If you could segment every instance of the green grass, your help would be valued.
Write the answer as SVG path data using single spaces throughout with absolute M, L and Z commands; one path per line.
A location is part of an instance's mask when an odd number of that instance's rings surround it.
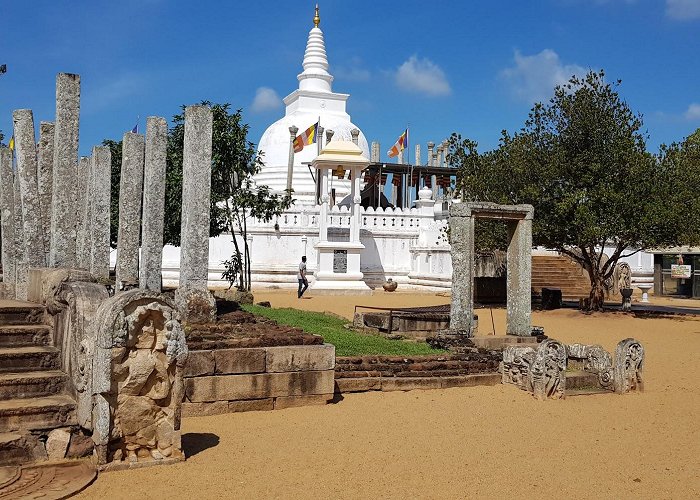
M 410 342 L 399 340 L 390 340 L 378 335 L 364 334 L 349 330 L 343 326 L 350 321 L 321 313 L 305 311 L 287 308 L 283 309 L 275 309 L 252 305 L 244 305 L 243 307 L 246 311 L 275 320 L 279 323 L 301 329 L 308 333 L 321 335 L 326 343 L 333 344 L 336 348 L 336 356 L 373 355 L 420 355 L 437 354 L 445 351 L 433 349 L 425 342 Z

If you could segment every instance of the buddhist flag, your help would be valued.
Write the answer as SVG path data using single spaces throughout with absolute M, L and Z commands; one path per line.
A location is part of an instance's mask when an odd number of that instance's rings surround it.
M 9 141 L 9 142 L 8 146 L 11 151 L 14 150 L 14 136 L 12 136 Z
M 319 122 L 309 127 L 306 131 L 299 135 L 294 139 L 293 145 L 295 153 L 301 152 L 305 146 L 311 144 L 316 143 L 317 139 L 317 134 L 319 123 Z
M 390 158 L 395 157 L 402 151 L 407 147 L 407 142 L 408 128 L 401 135 L 393 146 L 387 153 Z

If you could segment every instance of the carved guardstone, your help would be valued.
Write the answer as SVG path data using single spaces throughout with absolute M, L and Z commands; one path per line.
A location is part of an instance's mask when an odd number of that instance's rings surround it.
M 615 357 L 614 378 L 614 384 L 615 392 L 620 393 L 624 393 L 632 391 L 644 391 L 643 375 L 644 355 L 644 349 L 640 342 L 632 338 L 629 338 L 622 341 L 617 345 Z
M 126 464 L 180 460 L 185 459 L 181 446 L 180 421 L 182 400 L 184 395 L 183 372 L 188 353 L 184 334 L 175 305 L 166 296 L 147 290 L 130 290 L 117 295 L 104 302 L 97 312 L 97 346 L 93 374 L 93 389 L 95 396 L 93 439 L 96 445 L 99 464 L 127 462 Z
M 529 376 L 529 385 L 532 389 L 534 396 L 538 399 L 545 399 L 549 398 L 556 399 L 563 398 L 565 393 L 566 381 L 565 373 L 567 366 L 567 359 L 566 347 L 561 343 L 555 340 L 547 339 L 540 344 L 535 354 L 534 361 L 530 369 Z

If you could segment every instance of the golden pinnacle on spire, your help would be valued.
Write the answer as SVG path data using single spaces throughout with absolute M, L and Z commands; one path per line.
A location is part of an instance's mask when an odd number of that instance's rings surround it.
M 319 8 L 318 4 L 316 4 L 315 9 L 315 15 L 313 19 L 314 27 L 318 27 L 320 23 Z

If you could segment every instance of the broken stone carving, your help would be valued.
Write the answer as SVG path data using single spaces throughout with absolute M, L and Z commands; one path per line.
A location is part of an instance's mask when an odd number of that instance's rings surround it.
M 566 389 L 566 373 L 570 363 L 579 364 L 583 371 L 597 375 L 598 383 L 601 389 L 623 393 L 643 390 L 644 348 L 636 339 L 629 338 L 620 342 L 617 346 L 614 365 L 611 356 L 601 345 L 572 344 L 566 345 L 552 339 L 547 339 L 540 344 L 537 349 L 514 345 L 508 346 L 503 350 L 502 375 L 502 383 L 514 385 L 533 394 L 537 399 L 560 398 L 564 397 Z
M 643 391 L 644 387 L 643 378 L 644 349 L 640 342 L 632 338 L 628 338 L 618 343 L 615 356 L 614 379 L 614 388 L 616 393 L 624 393 L 632 391 Z
M 182 401 L 184 393 L 183 372 L 188 352 L 177 309 L 168 298 L 155 292 L 144 290 L 130 290 L 106 300 L 98 311 L 98 345 L 93 378 L 93 389 L 96 393 L 94 438 L 100 463 L 125 461 L 138 462 L 170 459 L 183 459 L 180 436 L 180 418 Z
M 528 385 L 532 387 L 532 391 L 537 399 L 545 399 L 549 398 L 556 399 L 564 397 L 566 382 L 565 372 L 567 367 L 567 359 L 566 347 L 561 343 L 552 339 L 547 339 L 541 343 L 535 353 L 534 360 L 530 368 Z

